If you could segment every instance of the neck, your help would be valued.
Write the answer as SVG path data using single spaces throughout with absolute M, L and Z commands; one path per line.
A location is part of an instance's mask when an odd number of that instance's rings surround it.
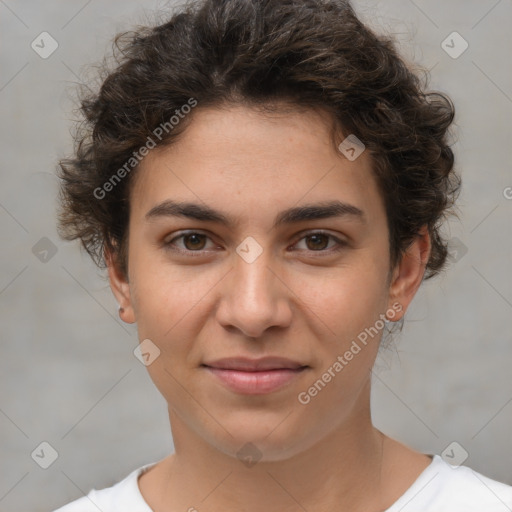
M 247 465 L 237 458 L 220 451 L 195 433 L 173 410 L 169 411 L 175 448 L 175 453 L 166 460 L 166 469 L 159 482 L 158 500 L 146 500 L 156 511 L 165 510 L 172 504 L 172 510 L 231 510 L 238 509 L 250 512 L 285 512 L 327 510 L 348 510 L 355 512 L 382 509 L 383 489 L 382 474 L 384 443 L 385 436 L 372 425 L 369 406 L 370 386 L 368 385 L 365 399 L 358 402 L 348 418 L 311 447 L 283 460 L 267 461 L 263 459 L 252 465 Z

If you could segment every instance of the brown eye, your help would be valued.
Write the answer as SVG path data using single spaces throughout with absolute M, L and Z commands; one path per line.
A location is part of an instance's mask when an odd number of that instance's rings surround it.
M 305 240 L 305 248 L 300 250 L 330 254 L 346 247 L 347 243 L 328 233 L 320 232 L 311 232 L 302 237 L 296 245 Z M 329 248 L 329 240 L 335 241 Z
M 308 248 L 312 250 L 321 250 L 326 248 L 328 244 L 328 239 L 331 238 L 327 235 L 319 233 L 321 234 L 314 234 L 306 236 L 305 239 L 313 242 L 309 244 L 307 243 Z
M 204 242 L 207 237 L 204 235 L 196 233 L 191 234 L 182 235 L 184 242 L 184 246 L 189 250 L 200 250 L 204 249 Z
M 200 253 L 207 250 L 206 241 L 211 239 L 207 235 L 197 232 L 190 232 L 188 233 L 184 233 L 169 240 L 165 240 L 163 245 L 165 249 L 172 250 L 178 252 L 187 253 L 194 255 L 193 253 Z M 177 243 L 181 240 L 181 244 Z

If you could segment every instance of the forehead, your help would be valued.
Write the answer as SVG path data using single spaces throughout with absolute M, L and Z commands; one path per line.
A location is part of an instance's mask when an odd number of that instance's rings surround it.
M 154 149 L 145 157 L 136 172 L 131 201 L 132 210 L 148 211 L 160 202 L 170 199 L 191 200 L 205 203 L 225 211 L 236 204 L 238 212 L 244 210 L 246 215 L 261 216 L 264 212 L 301 203 L 336 200 L 352 204 L 362 210 L 383 207 L 371 168 L 371 158 L 364 152 L 352 162 L 338 151 L 335 143 L 332 120 L 325 112 L 308 109 L 303 112 L 289 110 L 263 113 L 249 107 L 235 106 L 214 109 L 196 109 L 185 131 L 169 146 Z M 339 134 L 339 142 L 343 141 L 343 135 Z

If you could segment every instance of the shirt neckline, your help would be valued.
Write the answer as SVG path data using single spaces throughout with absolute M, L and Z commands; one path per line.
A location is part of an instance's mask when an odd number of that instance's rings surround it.
M 397 500 L 395 500 L 391 506 L 381 512 L 393 512 L 401 510 L 402 506 L 415 496 L 425 480 L 430 477 L 431 473 L 438 467 L 441 461 L 442 464 L 443 460 L 438 454 L 425 454 L 432 459 L 431 460 L 430 464 L 421 472 L 413 482 Z
M 415 495 L 417 488 L 421 486 L 424 480 L 429 477 L 431 472 L 436 468 L 443 459 L 438 454 L 425 454 L 432 459 L 429 465 L 421 472 L 410 486 L 406 490 L 391 506 L 381 512 L 395 512 L 401 506 Z M 154 512 L 144 498 L 141 492 L 138 481 L 141 476 L 160 461 L 156 461 L 145 465 L 133 471 L 132 475 L 130 475 L 135 482 L 135 494 L 134 498 L 140 503 L 136 504 L 141 508 L 141 512 Z M 131 503 L 133 506 L 133 501 Z

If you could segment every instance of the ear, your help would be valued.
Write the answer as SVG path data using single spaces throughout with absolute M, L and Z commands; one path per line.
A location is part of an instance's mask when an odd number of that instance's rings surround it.
M 404 316 L 406 311 L 413 299 L 422 281 L 431 250 L 431 239 L 426 225 L 425 225 L 405 252 L 394 270 L 389 290 L 389 300 L 388 307 L 392 308 L 392 305 L 397 303 L 401 305 L 401 309 L 396 314 L 393 318 L 393 322 L 399 320 Z
M 107 264 L 110 286 L 115 297 L 120 306 L 119 315 L 122 320 L 127 323 L 135 323 L 136 320 L 132 304 L 130 285 L 128 279 L 121 270 L 117 256 L 106 250 L 105 253 L 105 260 Z

